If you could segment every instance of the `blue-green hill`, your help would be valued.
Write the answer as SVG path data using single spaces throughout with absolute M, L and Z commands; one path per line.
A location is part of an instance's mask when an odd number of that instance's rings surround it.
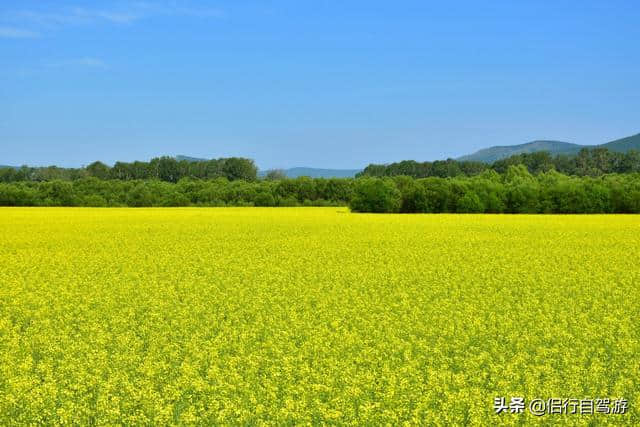
M 612 141 L 601 145 L 600 147 L 606 148 L 611 151 L 618 152 L 627 152 L 633 150 L 640 151 L 640 133 L 635 135 L 631 136 Z
M 353 177 L 362 169 L 325 169 L 302 167 L 293 167 L 295 168 L 285 169 L 283 171 L 286 176 L 290 178 L 294 178 L 302 176 L 307 176 L 313 178 L 344 178 Z M 266 174 L 266 171 L 260 171 L 259 175 L 262 176 Z
M 596 145 L 582 145 L 558 141 L 548 141 L 544 140 L 531 142 L 523 144 L 507 146 L 496 146 L 480 150 L 472 154 L 461 157 L 457 160 L 478 161 L 489 163 L 515 155 L 525 153 L 529 153 L 543 151 L 547 151 L 553 155 L 575 155 L 583 148 L 606 148 L 611 151 L 620 152 L 626 152 L 632 150 L 640 151 L 640 134 L 612 141 L 604 144 Z
M 295 168 L 281 169 L 287 178 L 296 178 L 302 176 L 307 176 L 313 178 L 344 178 L 353 177 L 362 169 L 327 169 L 304 167 L 293 167 Z M 192 162 L 203 161 L 207 161 L 207 159 L 193 157 L 182 155 L 175 156 L 176 160 L 180 161 L 184 160 Z M 269 172 L 265 170 L 259 170 L 258 176 L 263 177 Z

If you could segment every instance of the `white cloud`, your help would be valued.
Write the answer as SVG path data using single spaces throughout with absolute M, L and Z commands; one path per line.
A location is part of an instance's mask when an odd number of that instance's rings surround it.
M 0 27 L 0 38 L 34 38 L 40 36 L 37 32 L 26 30 L 16 28 L 6 27 Z

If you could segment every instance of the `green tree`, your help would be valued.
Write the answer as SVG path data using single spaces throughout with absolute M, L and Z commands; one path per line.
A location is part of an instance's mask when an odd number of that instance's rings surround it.
M 110 168 L 106 165 L 99 161 L 97 161 L 92 163 L 86 167 L 86 171 L 88 172 L 89 176 L 94 177 L 100 179 L 108 179 L 110 176 Z
M 270 192 L 262 191 L 257 194 L 254 199 L 254 204 L 255 206 L 266 207 L 271 207 L 276 205 L 276 201 L 274 197 Z
M 257 178 L 257 168 L 252 160 L 243 158 L 232 157 L 225 159 L 222 168 L 224 175 L 230 180 L 238 180 L 255 181 Z
M 265 179 L 267 180 L 274 181 L 286 179 L 286 175 L 284 171 L 281 169 L 273 169 L 266 172 Z
M 399 212 L 401 201 L 401 195 L 392 180 L 388 179 L 372 178 L 361 178 L 356 181 L 354 188 L 354 195 L 349 205 L 352 211 L 359 212 L 388 213 Z
M 178 181 L 180 177 L 179 174 L 178 163 L 176 159 L 168 156 L 164 156 L 159 158 L 157 164 L 157 176 L 160 180 L 174 183 Z
M 469 190 L 458 200 L 457 205 L 457 213 L 480 213 L 484 212 L 484 206 L 482 202 L 477 194 L 471 190 Z

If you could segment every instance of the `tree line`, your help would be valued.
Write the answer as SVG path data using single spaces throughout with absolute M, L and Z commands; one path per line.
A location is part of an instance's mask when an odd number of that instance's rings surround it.
M 293 179 L 249 181 L 241 179 L 230 180 L 225 177 L 213 179 L 182 178 L 176 183 L 156 179 L 146 180 L 99 179 L 95 177 L 86 177 L 74 180 L 27 181 L 0 183 L 0 206 L 67 206 L 112 207 L 213 206 L 345 206 L 350 199 L 353 191 L 353 179 L 315 179 L 304 177 Z
M 535 175 L 531 174 L 525 165 L 510 165 L 502 175 L 490 168 L 475 176 L 414 178 L 407 176 L 385 177 L 365 177 L 356 180 L 353 195 L 349 203 L 351 210 L 359 212 L 403 213 L 640 213 L 640 174 L 612 174 L 595 177 L 587 176 L 568 176 L 552 170 Z
M 473 176 L 413 178 L 409 176 L 328 179 L 303 177 L 293 179 L 263 180 L 230 180 L 224 177 L 213 179 L 182 178 L 175 183 L 157 179 L 143 180 L 100 179 L 95 177 L 85 177 L 74 180 L 28 181 L 0 183 L 0 206 L 120 206 L 143 207 L 166 206 L 348 206 L 355 212 L 398 213 L 640 213 L 640 173 L 594 176 L 570 176 L 551 170 L 533 175 L 524 164 L 510 165 L 502 175 L 491 168 Z
M 584 148 L 575 156 L 558 155 L 554 156 L 547 152 L 524 153 L 500 160 L 490 164 L 473 161 L 459 161 L 452 159 L 424 162 L 409 160 L 383 165 L 370 164 L 356 177 L 376 177 L 409 176 L 413 178 L 475 176 L 491 169 L 503 175 L 510 166 L 523 164 L 532 175 L 555 170 L 566 175 L 589 176 L 600 176 L 608 174 L 620 174 L 640 172 L 640 152 L 632 150 L 626 153 L 613 152 L 603 148 Z M 252 182 L 258 180 L 258 170 L 253 160 L 239 157 L 223 158 L 201 161 L 178 160 L 168 156 L 154 158 L 148 162 L 139 161 L 131 162 L 117 162 L 111 167 L 97 160 L 84 168 L 63 168 L 55 166 L 41 167 L 0 168 L 0 182 L 12 182 L 33 181 L 37 182 L 58 180 L 72 181 L 93 177 L 104 180 L 157 180 L 174 183 L 184 178 L 210 179 L 225 178 L 230 181 L 241 180 Z M 273 170 L 266 174 L 266 179 L 277 180 L 286 178 L 281 171 Z
M 229 180 L 235 180 L 256 181 L 258 170 L 253 160 L 239 157 L 223 158 L 201 161 L 178 160 L 168 156 L 155 158 L 148 162 L 139 161 L 131 162 L 117 162 L 111 167 L 99 161 L 94 162 L 83 168 L 63 168 L 55 166 L 39 167 L 4 168 L 0 169 L 0 182 L 37 181 L 35 182 L 56 180 L 73 181 L 93 177 L 104 180 L 157 180 L 174 183 L 185 177 L 205 179 L 225 178 Z
M 165 156 L 146 162 L 118 162 L 111 167 L 97 161 L 83 168 L 29 167 L 0 169 L 0 206 L 234 206 L 349 206 L 355 212 L 441 213 L 640 213 L 640 153 L 633 151 L 626 153 L 611 152 L 603 148 L 582 149 L 576 156 L 552 156 L 547 152 L 520 154 L 490 164 L 451 160 L 424 162 L 406 161 L 384 165 L 370 165 L 354 179 L 286 178 L 281 171 L 272 171 L 260 180 L 253 160 L 235 157 L 192 162 Z
M 372 164 L 366 167 L 358 176 L 362 177 L 409 176 L 416 178 L 439 177 L 475 176 L 487 170 L 493 170 L 501 174 L 506 172 L 509 167 L 515 165 L 524 165 L 530 173 L 537 174 L 554 170 L 566 175 L 589 176 L 599 176 L 615 173 L 619 174 L 640 172 L 640 152 L 632 150 L 626 153 L 622 153 L 610 151 L 605 148 L 583 149 L 575 156 L 559 155 L 553 156 L 546 151 L 520 154 L 496 161 L 491 164 L 474 161 L 458 161 L 453 159 L 441 160 L 430 162 L 420 162 L 409 160 L 384 165 Z

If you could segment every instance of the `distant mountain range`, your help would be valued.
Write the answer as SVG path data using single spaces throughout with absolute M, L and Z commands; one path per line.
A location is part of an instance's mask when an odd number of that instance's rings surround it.
M 640 151 L 640 133 L 636 135 L 612 141 L 604 144 L 596 145 L 581 145 L 567 142 L 539 140 L 523 144 L 507 146 L 495 146 L 480 150 L 472 154 L 460 157 L 456 160 L 467 161 L 477 161 L 489 163 L 515 155 L 519 154 L 543 151 L 547 151 L 554 155 L 575 155 L 583 148 L 605 148 L 611 151 L 624 153 L 631 150 L 635 150 Z
M 282 170 L 287 177 L 292 178 L 303 176 L 307 176 L 313 178 L 345 178 L 354 177 L 357 173 L 362 171 L 362 169 L 325 169 L 302 167 L 291 168 Z M 263 176 L 266 175 L 267 171 L 259 171 L 259 176 Z
M 640 151 L 640 134 L 631 136 L 597 145 L 583 145 L 566 142 L 550 140 L 539 140 L 523 144 L 504 146 L 495 146 L 480 150 L 472 154 L 463 156 L 456 159 L 462 161 L 477 161 L 489 163 L 515 155 L 525 153 L 530 153 L 542 151 L 547 151 L 553 155 L 576 155 L 582 148 L 605 148 L 611 151 L 625 153 L 631 150 Z M 294 178 L 302 176 L 308 176 L 314 178 L 340 178 L 353 177 L 363 169 L 327 169 L 303 167 L 295 167 L 282 170 L 287 177 Z M 182 155 L 174 156 L 178 161 L 185 160 L 193 162 L 200 161 L 207 161 L 208 159 L 199 158 Z M 258 176 L 265 176 L 268 171 L 260 170 Z M 19 168 L 14 166 L 0 165 L 0 168 Z
M 181 161 L 185 160 L 189 162 L 198 162 L 207 161 L 210 159 L 199 158 L 182 155 L 178 155 L 174 157 L 177 161 Z
M 282 169 L 283 173 L 290 178 L 296 178 L 302 176 L 307 176 L 313 178 L 342 178 L 353 177 L 363 169 L 326 169 L 303 167 L 293 167 L 295 168 Z M 184 160 L 193 162 L 202 161 L 207 161 L 207 159 L 193 157 L 182 155 L 175 156 L 176 160 L 180 161 Z M 258 171 L 258 176 L 262 177 L 266 175 L 268 171 L 264 170 Z

